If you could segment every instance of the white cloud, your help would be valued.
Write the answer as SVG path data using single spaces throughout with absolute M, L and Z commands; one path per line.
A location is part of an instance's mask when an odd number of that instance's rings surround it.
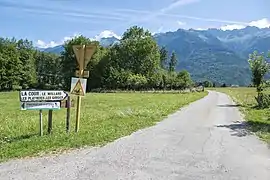
M 206 28 L 195 28 L 195 30 L 201 31 L 206 30 L 208 29 Z
M 36 42 L 36 46 L 40 48 L 48 48 L 57 46 L 65 43 L 65 41 L 71 40 L 71 39 L 80 35 L 79 33 L 74 33 L 73 36 L 68 36 L 64 37 L 61 41 L 57 42 L 55 41 L 45 42 L 41 40 L 39 40 Z
M 179 26 L 183 26 L 187 24 L 186 23 L 181 21 L 177 21 L 177 23 Z
M 270 21 L 266 18 L 261 19 L 256 21 L 252 21 L 248 23 L 246 24 L 248 25 L 238 24 L 231 24 L 220 27 L 220 29 L 225 31 L 226 30 L 242 29 L 246 27 L 247 26 L 254 26 L 260 28 L 266 28 L 270 27 Z
M 41 40 L 38 40 L 36 44 L 38 46 L 36 47 L 42 48 L 46 48 L 53 47 L 59 45 L 59 44 L 54 41 L 49 41 L 51 42 L 47 43 Z
M 230 25 L 226 25 L 219 28 L 224 31 L 227 30 L 241 29 L 245 28 L 247 26 L 242 25 L 234 24 Z
M 156 35 L 157 34 L 167 32 L 174 31 L 177 29 L 174 30 L 166 28 L 163 27 L 165 26 L 160 26 L 162 27 L 159 27 L 157 31 L 153 31 L 152 34 L 152 35 Z
M 255 21 L 250 22 L 249 25 L 251 26 L 255 26 L 259 28 L 266 28 L 270 27 L 270 20 L 266 19 L 268 18 L 263 18 L 263 19 Z
M 102 31 L 99 35 L 96 35 L 93 39 L 98 41 L 102 38 L 105 38 L 114 37 L 118 39 L 121 39 L 121 36 L 119 36 L 112 31 L 110 30 L 104 30 L 106 31 Z

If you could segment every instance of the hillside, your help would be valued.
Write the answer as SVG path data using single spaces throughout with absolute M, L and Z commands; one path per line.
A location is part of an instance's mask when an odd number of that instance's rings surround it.
M 175 51 L 180 61 L 178 65 L 178 70 L 182 69 L 186 69 L 190 72 L 193 79 L 197 81 L 201 81 L 207 79 L 219 83 L 246 85 L 250 83 L 250 72 L 247 60 L 249 54 L 256 50 L 260 52 L 267 52 L 270 48 L 270 28 L 260 29 L 256 27 L 248 27 L 239 30 L 225 31 L 217 29 L 210 29 L 201 31 L 192 29 L 188 30 L 184 30 L 180 29 L 174 32 L 169 32 L 155 35 L 155 38 L 160 46 L 165 46 L 170 52 Z
M 200 30 L 192 30 L 194 29 L 186 30 L 180 29 L 174 32 L 170 32 L 157 34 L 154 37 L 159 46 L 165 46 L 169 53 L 175 51 L 179 60 L 177 70 L 185 69 L 189 71 L 193 79 L 197 81 L 202 81 L 207 79 L 221 84 L 222 83 L 230 84 L 247 85 L 250 83 L 250 72 L 247 60 L 249 54 L 256 50 L 260 52 L 267 52 L 270 48 L 270 28 L 260 29 L 256 27 L 248 27 L 238 30 L 229 30 L 225 31 L 217 29 Z M 100 42 L 104 46 L 108 46 L 119 40 L 113 37 L 111 38 L 102 38 Z M 56 47 L 43 50 L 47 52 L 59 53 L 64 49 L 61 45 Z

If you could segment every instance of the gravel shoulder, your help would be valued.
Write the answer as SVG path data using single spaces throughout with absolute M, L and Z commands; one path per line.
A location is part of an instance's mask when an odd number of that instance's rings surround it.
M 80 150 L 76 150 L 69 153 L 56 156 L 37 158 L 25 160 L 14 160 L 6 163 L 0 164 L 0 179 L 3 180 L 13 179 L 18 180 L 32 180 L 55 179 L 60 180 L 91 179 L 96 180 L 137 179 L 146 180 L 150 179 L 159 180 L 172 180 L 176 179 L 193 180 L 270 180 L 270 151 L 265 143 L 261 142 L 258 138 L 245 130 L 245 124 L 237 108 L 228 96 L 221 93 L 210 91 L 209 95 L 202 99 L 193 103 L 177 112 L 171 115 L 163 121 L 152 127 L 138 131 L 129 136 L 120 139 L 101 148 L 91 148 Z

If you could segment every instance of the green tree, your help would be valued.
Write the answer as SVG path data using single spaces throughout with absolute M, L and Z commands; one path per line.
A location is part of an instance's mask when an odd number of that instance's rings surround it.
M 168 57 L 168 52 L 164 46 L 160 49 L 160 65 L 162 69 L 166 69 Z
M 122 39 L 118 50 L 119 54 L 120 64 L 119 64 L 123 69 L 128 70 L 135 74 L 142 74 L 148 77 L 152 76 L 159 68 L 160 58 L 159 49 L 157 44 L 154 40 L 149 32 L 144 30 L 143 28 L 139 28 L 135 26 L 127 30 L 124 34 Z
M 50 53 L 42 52 L 37 51 L 35 54 L 36 65 L 37 81 L 37 87 L 40 89 L 61 89 L 63 86 L 62 82 L 63 76 L 61 72 L 61 63 L 62 65 L 61 59 L 58 55 Z
M 177 61 L 176 53 L 174 52 L 173 52 L 170 59 L 169 66 L 169 72 L 174 72 L 177 64 L 178 59 Z
M 136 74 L 129 74 L 128 78 L 127 79 L 127 83 L 130 89 L 137 90 L 142 90 L 143 87 L 147 84 L 147 80 L 146 77 L 142 76 L 144 75 Z
M 111 88 L 119 85 L 119 73 L 121 74 L 122 71 L 126 71 L 132 74 L 139 75 L 143 76 L 147 78 L 147 82 L 152 84 L 157 84 L 157 82 L 155 83 L 153 81 L 155 75 L 160 69 L 160 55 L 159 48 L 157 44 L 152 37 L 150 33 L 142 28 L 136 27 L 132 27 L 125 32 L 121 40 L 119 45 L 115 45 L 108 50 L 107 63 L 105 66 L 105 71 L 103 79 L 103 86 L 109 85 Z
M 203 86 L 206 87 L 213 87 L 213 83 L 211 81 L 207 80 L 203 82 Z
M 62 65 L 61 63 L 62 70 L 61 70 L 63 77 L 64 89 L 69 89 L 70 87 L 71 81 L 71 77 L 75 77 L 74 76 L 76 69 L 80 69 L 78 67 L 77 61 L 73 50 L 73 45 L 86 45 L 95 44 L 99 47 L 99 43 L 95 41 L 93 42 L 88 38 L 83 36 L 79 36 L 65 42 L 64 46 L 64 50 L 61 55 L 61 59 Z M 92 61 L 95 54 L 94 54 L 90 62 Z
M 250 68 L 252 72 L 252 81 L 257 90 L 258 94 L 263 91 L 264 76 L 269 72 L 269 65 L 265 59 L 266 58 L 262 55 L 259 55 L 256 51 L 252 53 L 254 54 L 250 54 L 248 62 L 249 62 Z
M 20 54 L 17 48 L 17 43 L 15 39 L 2 39 L 4 38 L 0 39 L 0 51 L 1 71 L 2 72 L 0 82 L 1 90 L 12 90 L 17 89 L 14 87 L 19 87 L 24 74 L 23 75 L 22 68 L 21 70 L 23 64 L 20 60 Z
M 108 54 L 108 50 L 107 49 L 102 47 L 99 44 L 96 49 L 96 51 L 91 59 L 91 60 L 87 66 L 86 69 L 89 70 L 90 76 L 88 79 L 87 88 L 88 92 L 89 91 L 96 88 L 100 88 L 102 85 L 102 78 L 104 75 L 104 68 L 107 63 Z
M 152 36 L 150 32 L 151 31 L 145 30 L 143 28 L 136 26 L 134 26 L 130 28 L 126 31 L 124 33 L 121 40 L 123 41 L 124 40 L 128 40 L 132 39 L 136 41 L 137 40 L 150 37 Z
M 20 39 L 18 42 L 15 38 L 9 39 L 0 38 L 0 68 L 1 66 L 0 73 L 1 71 L 0 78 L 0 90 L 18 90 L 22 88 L 26 89 L 27 88 L 31 88 L 35 86 L 36 80 L 35 62 L 34 53 L 34 49 L 31 41 Z
M 180 71 L 177 76 L 178 81 L 179 83 L 180 81 L 179 86 L 181 89 L 185 89 L 191 86 L 192 82 L 192 80 L 188 71 L 184 70 L 182 71 Z
M 20 79 L 20 85 L 21 85 L 23 89 L 36 86 L 37 79 L 36 72 L 35 63 L 34 52 L 35 52 L 31 41 L 20 39 L 17 43 L 17 49 L 19 53 L 19 59 L 20 63 L 17 65 L 20 67 L 20 71 L 22 74 L 21 78 Z

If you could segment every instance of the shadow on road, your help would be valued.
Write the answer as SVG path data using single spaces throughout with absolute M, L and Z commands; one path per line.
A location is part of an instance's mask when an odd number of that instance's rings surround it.
M 223 105 L 216 105 L 219 107 L 243 107 L 241 105 L 237 105 L 229 104 L 225 104 Z
M 219 125 L 216 127 L 221 128 L 227 128 L 232 130 L 233 132 L 232 131 L 232 136 L 236 136 L 241 137 L 246 136 L 251 134 L 249 130 L 248 129 L 248 124 L 245 122 L 236 122 L 238 123 L 234 123 L 229 125 Z
M 252 132 L 256 133 L 258 132 L 269 133 L 270 131 L 270 123 L 257 121 L 247 121 L 243 122 L 238 122 L 228 125 L 220 125 L 216 127 L 223 128 L 227 128 L 231 129 L 234 133 L 233 136 L 237 136 L 241 137 L 252 134 L 250 133 Z

